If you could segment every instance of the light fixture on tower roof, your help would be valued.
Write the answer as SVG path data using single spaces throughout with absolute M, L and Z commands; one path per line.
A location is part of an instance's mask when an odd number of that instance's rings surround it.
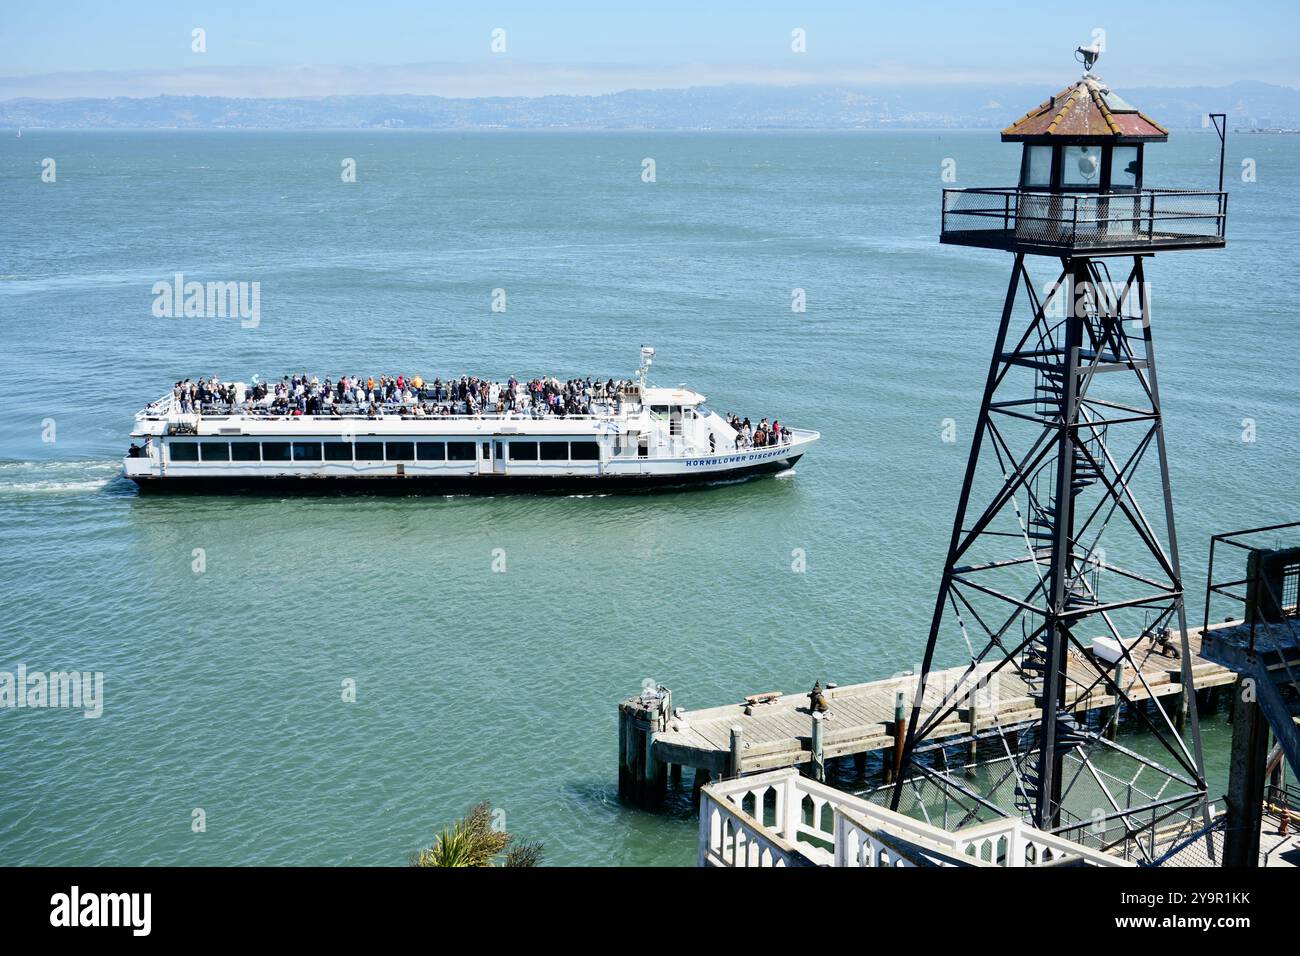
M 1076 59 L 1083 63 L 1086 73 L 1090 72 L 1097 59 L 1098 59 L 1102 52 L 1100 44 L 1095 43 L 1088 46 L 1079 46 L 1076 50 Z

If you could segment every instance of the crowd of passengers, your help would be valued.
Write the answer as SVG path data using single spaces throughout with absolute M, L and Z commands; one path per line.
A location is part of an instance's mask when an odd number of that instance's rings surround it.
M 505 383 L 471 376 L 430 382 L 419 376 L 341 376 L 337 381 L 301 375 L 286 376 L 279 382 L 223 382 L 215 376 L 177 382 L 172 393 L 180 413 L 233 414 L 280 416 L 365 414 L 374 419 L 386 414 L 419 417 L 491 414 L 528 417 L 591 415 L 601 411 L 620 412 L 624 394 L 636 388 L 631 380 L 535 378 L 524 383 L 512 376 Z M 726 420 L 735 431 L 734 448 L 751 449 L 791 443 L 791 430 L 765 417 L 755 426 L 749 418 L 727 413 Z M 711 450 L 717 451 L 717 440 L 710 434 Z
M 342 376 L 336 381 L 293 375 L 273 384 L 262 381 L 251 384 L 221 381 L 216 376 L 178 382 L 172 392 L 181 413 L 234 413 L 252 415 L 334 415 L 363 413 L 374 418 L 387 414 L 420 417 L 496 414 L 529 417 L 592 415 L 598 408 L 619 409 L 622 394 L 633 387 L 632 381 L 612 380 L 536 378 L 524 383 L 512 376 L 505 383 L 466 375 L 458 379 L 428 381 L 419 376 Z
M 729 425 L 736 431 L 735 445 L 737 449 L 760 448 L 791 443 L 792 435 L 789 429 L 782 426 L 778 419 L 770 424 L 765 416 L 757 426 L 753 426 L 748 416 L 742 419 L 738 416 L 729 413 L 726 417 Z

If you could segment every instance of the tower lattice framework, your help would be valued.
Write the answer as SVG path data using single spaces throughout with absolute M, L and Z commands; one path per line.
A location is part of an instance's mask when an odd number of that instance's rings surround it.
M 1151 300 L 1140 254 L 1127 258 L 1062 256 L 1056 278 L 1036 288 L 1022 252 L 1015 255 L 904 745 L 903 768 L 891 796 L 895 809 L 910 786 L 938 787 L 976 815 L 985 811 L 1020 814 L 1042 829 L 1079 833 L 1087 825 L 1103 848 L 1127 841 L 1145 854 L 1144 838 L 1204 819 L 1206 788 L 1194 694 L 1172 694 L 1149 687 L 1147 673 L 1155 661 L 1178 673 L 1183 690 L 1194 686 L 1150 318 Z M 1020 719 L 1000 718 L 991 732 L 969 732 L 1004 754 L 981 783 L 917 744 L 935 738 L 961 742 L 948 730 L 965 715 L 989 713 L 988 697 L 1024 696 L 1024 709 L 992 706 L 993 714 L 1020 713 Z M 1117 742 L 1108 722 L 1136 697 L 1146 702 L 1128 708 L 1147 732 L 1140 750 Z M 938 680 L 938 671 L 964 664 L 960 678 Z M 1115 281 L 1110 265 L 1122 263 L 1128 274 Z M 1098 653 L 1097 638 L 1114 653 Z M 1116 709 L 1094 706 L 1113 699 Z

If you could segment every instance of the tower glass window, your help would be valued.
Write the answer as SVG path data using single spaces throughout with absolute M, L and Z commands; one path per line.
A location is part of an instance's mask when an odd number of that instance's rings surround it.
M 1051 184 L 1053 147 L 1045 145 L 1030 145 L 1025 147 L 1022 174 L 1022 187 L 1031 188 L 1048 188 Z
M 1072 145 L 1065 147 L 1062 166 L 1062 185 L 1068 188 L 1096 189 L 1100 187 L 1101 173 L 1101 147 L 1093 145 Z
M 1117 146 L 1113 148 L 1110 183 L 1112 191 L 1132 191 L 1141 187 L 1141 158 L 1140 147 L 1135 146 Z

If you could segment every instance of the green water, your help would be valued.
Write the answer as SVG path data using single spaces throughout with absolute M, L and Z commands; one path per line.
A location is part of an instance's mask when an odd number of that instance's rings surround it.
M 768 690 L 803 691 L 817 678 L 847 683 L 914 667 L 922 649 L 1010 258 L 937 244 L 941 162 L 956 158 L 959 186 L 1009 183 L 1017 156 L 993 134 L 292 134 L 212 133 L 58 134 L 36 130 L 0 141 L 4 249 L 0 277 L 0 669 L 104 671 L 104 716 L 93 721 L 66 710 L 0 710 L 0 860 L 12 864 L 399 863 L 478 799 L 494 801 L 515 833 L 544 842 L 550 863 L 691 864 L 695 822 L 680 798 L 658 816 L 620 808 L 616 795 L 616 703 L 653 679 L 689 709 Z M 183 376 L 364 372 L 628 375 L 643 342 L 659 349 L 654 378 L 703 390 L 718 410 L 780 418 L 825 436 L 790 476 L 701 491 L 633 498 L 145 499 L 114 476 L 134 411 Z M 1174 490 L 1195 620 L 1210 533 L 1295 518 L 1298 374 L 1293 269 L 1300 256 L 1297 137 L 1243 136 L 1229 140 L 1230 248 L 1160 257 L 1150 263 Z M 261 282 L 261 324 L 153 318 L 151 286 L 179 272 L 198 280 Z M 1149 151 L 1148 180 L 1169 186 L 1212 187 L 1218 141 L 1189 132 Z M 1221 790 L 1227 737 L 1220 718 L 1205 733 L 1213 786 Z M 1257 183 L 1232 178 L 1243 157 L 1257 160 Z M 358 183 L 340 182 L 341 160 L 357 159 Z M 44 157 L 57 159 L 57 183 L 40 182 Z M 507 290 L 507 313 L 490 312 L 492 289 Z M 657 183 L 640 181 L 644 157 L 656 159 Z M 790 311 L 794 288 L 806 290 L 807 313 Z M 958 441 L 941 441 L 943 419 L 955 419 Z M 1242 442 L 1243 418 L 1256 421 L 1257 441 Z M 193 810 L 206 812 L 206 832 L 192 833 Z

